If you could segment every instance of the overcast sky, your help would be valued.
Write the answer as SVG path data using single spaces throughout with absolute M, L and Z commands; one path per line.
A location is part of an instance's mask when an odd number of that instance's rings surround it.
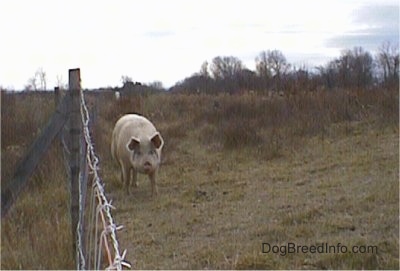
M 67 83 L 69 68 L 81 67 L 82 87 L 93 88 L 112 86 L 121 86 L 121 75 L 130 76 L 134 81 L 147 82 L 161 81 L 166 88 L 198 71 L 204 61 L 210 62 L 216 56 L 236 56 L 251 70 L 255 69 L 255 58 L 262 50 L 277 49 L 283 52 L 289 62 L 296 65 L 306 65 L 311 68 L 323 64 L 338 56 L 343 49 L 351 49 L 355 46 L 361 46 L 373 54 L 384 41 L 399 45 L 399 0 L 298 0 L 260 1 L 253 0 L 237 1 L 207 1 L 171 1 L 75 1 L 36 1 L 1 0 L 0 5 L 0 86 L 21 90 L 39 67 L 46 71 L 48 88 L 52 89 L 57 83 L 57 76 Z

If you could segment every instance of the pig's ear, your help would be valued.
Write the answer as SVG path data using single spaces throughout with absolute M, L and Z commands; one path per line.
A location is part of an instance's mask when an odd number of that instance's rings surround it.
M 158 149 L 162 147 L 164 143 L 163 139 L 160 134 L 159 132 L 156 132 L 151 138 L 150 140 L 156 149 Z
M 130 138 L 132 139 L 128 142 L 127 147 L 129 150 L 133 151 L 138 149 L 140 144 L 140 140 L 136 138 L 132 137 Z

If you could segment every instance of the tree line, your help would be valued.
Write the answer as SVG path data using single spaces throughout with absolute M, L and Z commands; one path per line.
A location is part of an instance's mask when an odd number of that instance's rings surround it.
M 367 88 L 377 86 L 388 88 L 399 88 L 399 45 L 393 45 L 386 41 L 378 49 L 374 56 L 369 52 L 360 47 L 356 47 L 342 51 L 340 56 L 328 62 L 327 64 L 310 69 L 305 66 L 298 67 L 289 63 L 283 53 L 278 50 L 269 50 L 260 52 L 255 59 L 255 71 L 248 69 L 239 58 L 232 56 L 218 56 L 213 58 L 211 63 L 204 61 L 198 72 L 178 82 L 168 90 L 175 92 L 198 93 L 214 94 L 219 92 L 238 93 L 251 90 L 259 92 L 272 91 L 294 92 L 299 90 L 306 91 L 313 91 L 319 89 L 352 88 Z M 164 90 L 163 84 L 159 80 L 145 85 L 140 82 L 133 82 L 132 77 L 122 76 L 122 87 L 114 87 L 115 91 L 139 92 L 158 91 Z M 28 81 L 24 88 L 26 91 L 47 89 L 46 81 L 47 77 L 43 69 L 39 68 Z M 63 88 L 67 87 L 61 76 L 57 76 L 57 86 Z
M 379 48 L 375 56 L 360 47 L 342 51 L 340 56 L 323 65 L 310 70 L 304 66 L 297 67 L 289 63 L 283 53 L 278 50 L 261 51 L 255 59 L 255 72 L 247 68 L 238 57 L 230 56 L 218 56 L 212 59 L 211 63 L 205 62 L 200 66 L 200 71 L 177 83 L 169 90 L 177 92 L 214 93 L 223 92 L 236 93 L 250 90 L 259 92 L 266 91 L 294 91 L 298 90 L 309 91 L 320 89 L 351 88 L 366 88 L 378 86 L 399 88 L 399 48 L 385 41 Z

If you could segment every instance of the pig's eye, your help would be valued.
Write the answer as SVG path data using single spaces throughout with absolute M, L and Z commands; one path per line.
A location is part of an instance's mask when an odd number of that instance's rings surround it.
M 156 154 L 155 150 L 150 150 L 149 153 L 151 155 L 155 155 Z
M 141 151 L 136 151 L 135 150 L 134 155 L 138 156 L 142 155 Z

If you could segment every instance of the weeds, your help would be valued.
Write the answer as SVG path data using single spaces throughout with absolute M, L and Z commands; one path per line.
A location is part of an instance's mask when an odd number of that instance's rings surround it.
M 138 269 L 178 268 L 247 269 L 351 269 L 398 269 L 398 91 L 385 90 L 351 91 L 336 90 L 297 94 L 287 97 L 270 97 L 254 95 L 220 95 L 216 96 L 171 94 L 128 95 L 116 101 L 112 92 L 87 94 L 91 108 L 96 112 L 92 128 L 96 151 L 100 157 L 101 174 L 105 176 L 106 188 L 116 207 L 116 221 L 124 225 L 126 229 L 119 235 L 121 247 L 128 248 L 128 257 Z M 71 269 L 74 265 L 68 207 L 68 195 L 63 158 L 58 146 L 53 146 L 49 151 L 6 219 L 2 220 L 2 268 L 17 269 L 34 268 Z M 110 157 L 111 132 L 117 119 L 124 114 L 133 112 L 143 114 L 153 122 L 163 135 L 165 145 L 159 179 L 160 195 L 156 200 L 148 200 L 147 178 L 138 177 L 140 184 L 131 197 L 126 196 L 120 183 L 118 168 Z M 8 94 L 2 92 L 2 147 L 2 185 L 6 184 L 18 162 L 54 109 L 51 94 Z M 308 255 L 298 254 L 286 257 L 262 253 L 260 248 L 263 241 L 277 244 L 291 242 L 310 244 L 319 240 L 330 242 L 345 242 L 349 245 L 378 245 L 379 254 L 363 255 Z M 42 112 L 34 117 L 38 107 Z

